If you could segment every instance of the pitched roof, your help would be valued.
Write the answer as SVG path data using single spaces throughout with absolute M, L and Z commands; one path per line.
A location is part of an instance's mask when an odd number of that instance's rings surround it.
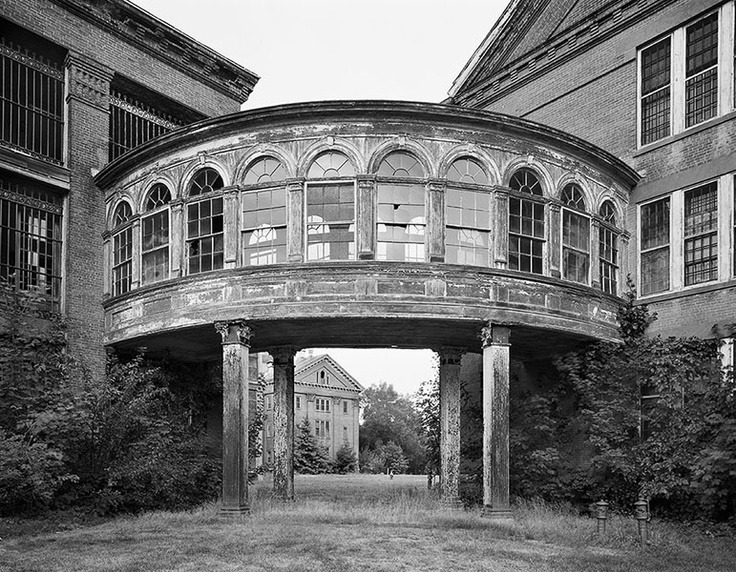
M 467 63 L 452 86 L 449 94 L 454 95 L 460 91 L 466 91 L 492 77 L 507 66 L 585 21 L 594 17 L 619 2 L 615 0 L 512 0 L 484 40 Z
M 297 363 L 295 367 L 295 380 L 302 374 L 306 373 L 311 370 L 316 370 L 323 366 L 328 365 L 337 373 L 350 385 L 344 389 L 352 391 L 362 392 L 364 388 L 361 384 L 331 357 L 327 354 L 323 354 L 311 357 Z M 305 382 L 297 382 L 303 384 Z

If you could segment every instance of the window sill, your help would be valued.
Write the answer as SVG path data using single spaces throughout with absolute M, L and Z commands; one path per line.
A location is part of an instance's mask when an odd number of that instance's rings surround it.
M 637 158 L 691 136 L 736 118 L 736 110 L 723 115 L 715 117 L 697 125 L 686 129 L 678 134 L 672 135 L 640 147 L 632 156 Z

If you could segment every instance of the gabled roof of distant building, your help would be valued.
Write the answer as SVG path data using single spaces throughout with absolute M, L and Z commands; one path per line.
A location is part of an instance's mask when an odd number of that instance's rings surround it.
M 245 102 L 259 79 L 256 74 L 190 37 L 164 21 L 126 0 L 50 0 L 70 12 L 107 31 L 205 84 L 241 103 Z
M 627 0 L 511 0 L 498 20 L 462 70 L 450 89 L 450 97 L 457 103 L 476 105 L 482 103 L 472 95 L 480 91 L 485 92 L 502 90 L 505 83 L 515 82 L 540 71 L 543 67 L 582 49 L 592 41 L 597 41 L 615 29 L 628 25 L 627 20 L 634 16 L 657 9 L 669 0 L 642 0 L 638 3 Z
M 317 371 L 322 367 L 329 365 L 335 371 L 340 374 L 349 385 L 343 388 L 349 391 L 362 392 L 364 389 L 362 385 L 330 356 L 327 354 L 322 354 L 316 356 L 310 357 L 295 364 L 295 379 L 301 375 L 313 371 Z M 313 384 L 309 383 L 299 382 L 300 385 L 314 385 L 317 387 L 325 387 L 315 383 Z

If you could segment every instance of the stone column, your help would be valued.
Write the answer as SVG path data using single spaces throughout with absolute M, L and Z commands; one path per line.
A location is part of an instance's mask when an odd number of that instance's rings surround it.
M 426 184 L 427 194 L 427 204 L 426 211 L 428 258 L 428 262 L 444 262 L 445 258 L 445 198 L 446 182 L 443 180 L 431 180 Z
M 507 191 L 497 190 L 494 194 L 495 201 L 494 208 L 494 212 L 495 216 L 493 224 L 493 257 L 492 266 L 496 268 L 507 268 L 508 262 L 508 240 L 509 198 Z
M 224 189 L 224 238 L 224 268 L 236 268 L 241 264 L 238 259 L 239 243 L 241 235 L 240 228 L 240 213 L 239 188 L 235 185 Z
M 376 194 L 375 177 L 372 175 L 359 175 L 357 178 L 357 187 L 358 191 L 356 225 L 357 251 L 359 259 L 364 260 L 374 259 L 375 255 L 375 224 Z
M 591 227 L 590 246 L 590 283 L 593 288 L 600 289 L 601 285 L 600 266 L 600 241 L 599 243 L 601 223 L 597 219 L 592 219 L 590 229 Z
M 484 500 L 483 516 L 498 519 L 512 519 L 509 501 L 509 344 L 510 328 L 489 323 L 483 329 L 481 335 L 483 347 L 483 417 L 484 421 L 483 444 L 483 478 Z
M 460 374 L 462 350 L 455 348 L 441 348 L 440 355 L 439 380 L 440 384 L 440 448 L 441 494 L 443 503 L 453 507 L 461 507 L 458 488 L 460 467 Z
M 293 457 L 294 435 L 294 357 L 297 350 L 289 345 L 270 349 L 270 353 L 273 358 L 274 383 L 273 404 L 273 424 L 274 428 L 273 441 L 274 462 L 273 483 L 273 496 L 284 501 L 294 501 L 294 468 Z
M 186 263 L 184 259 L 184 254 L 186 242 L 186 232 L 183 220 L 183 199 L 176 199 L 171 202 L 171 229 L 170 244 L 171 274 L 171 278 L 177 278 L 185 274 L 183 268 L 186 268 Z
M 244 322 L 239 321 L 215 322 L 215 327 L 222 337 L 223 428 L 222 443 L 223 458 L 222 479 L 222 512 L 235 514 L 248 513 L 250 509 L 248 495 L 248 436 L 249 350 L 252 331 Z

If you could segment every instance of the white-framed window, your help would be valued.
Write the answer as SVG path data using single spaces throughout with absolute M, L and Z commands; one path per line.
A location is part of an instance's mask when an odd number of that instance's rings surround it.
M 317 420 L 315 423 L 315 436 L 324 438 L 329 437 L 330 431 L 330 422 L 327 420 Z
M 124 294 L 130 291 L 132 286 L 133 233 L 130 223 L 132 216 L 132 210 L 128 202 L 123 201 L 116 207 L 113 219 L 114 232 L 113 237 L 113 254 L 112 275 L 113 296 Z
M 199 199 L 191 202 L 187 205 L 187 265 L 188 274 L 194 274 L 224 268 L 224 228 L 223 197 L 218 195 L 209 199 L 208 195 L 223 188 L 225 184 L 218 172 L 211 168 L 205 168 L 196 173 L 189 185 L 189 197 Z
M 348 414 L 348 402 L 347 400 L 343 400 L 343 414 Z
M 446 249 L 445 262 L 481 266 L 489 266 L 490 211 L 491 197 L 489 192 L 478 189 L 462 187 L 466 184 L 477 185 L 489 185 L 490 181 L 485 171 L 478 161 L 469 157 L 462 157 L 452 162 L 447 173 L 448 186 L 446 192 Z
M 280 161 L 271 157 L 263 157 L 251 165 L 246 172 L 243 181 L 243 185 L 259 185 L 254 189 L 246 189 L 241 196 L 242 220 L 242 265 L 253 266 L 282 263 L 286 262 L 286 189 L 283 185 L 271 189 L 286 178 L 286 171 Z
M 582 191 L 576 183 L 569 183 L 562 190 L 561 199 L 564 206 L 562 210 L 562 278 L 584 284 L 589 284 L 590 252 L 590 218 L 583 214 L 585 210 L 585 203 Z
M 330 412 L 330 400 L 322 398 L 316 398 L 315 403 L 315 407 L 316 411 L 326 412 Z
M 697 125 L 733 110 L 734 2 L 730 1 L 704 13 L 667 34 L 641 47 L 638 53 L 638 119 L 639 145 L 644 146 Z
M 644 204 L 640 206 L 640 242 L 639 246 L 640 254 L 640 294 L 644 296 L 670 290 L 670 248 L 671 238 L 670 234 L 671 220 L 670 212 L 671 208 L 671 201 L 669 196 Z
M 684 286 L 717 280 L 718 276 L 718 184 L 715 180 L 706 184 L 684 192 Z
M 542 275 L 544 269 L 545 213 L 544 204 L 541 200 L 543 194 L 541 184 L 535 172 L 527 168 L 521 168 L 512 175 L 509 184 L 510 188 L 517 193 L 509 196 L 509 226 L 508 249 L 508 268 Z
M 603 202 L 599 210 L 599 214 L 601 221 L 599 231 L 599 263 L 600 285 L 601 291 L 611 294 L 617 294 L 618 288 L 618 234 L 616 230 L 616 223 L 615 208 L 609 200 Z
M 169 278 L 169 266 L 170 218 L 168 206 L 171 200 L 171 195 L 167 186 L 162 183 L 156 183 L 150 190 L 144 206 L 145 213 L 141 223 L 141 284 L 148 284 L 164 280 Z

